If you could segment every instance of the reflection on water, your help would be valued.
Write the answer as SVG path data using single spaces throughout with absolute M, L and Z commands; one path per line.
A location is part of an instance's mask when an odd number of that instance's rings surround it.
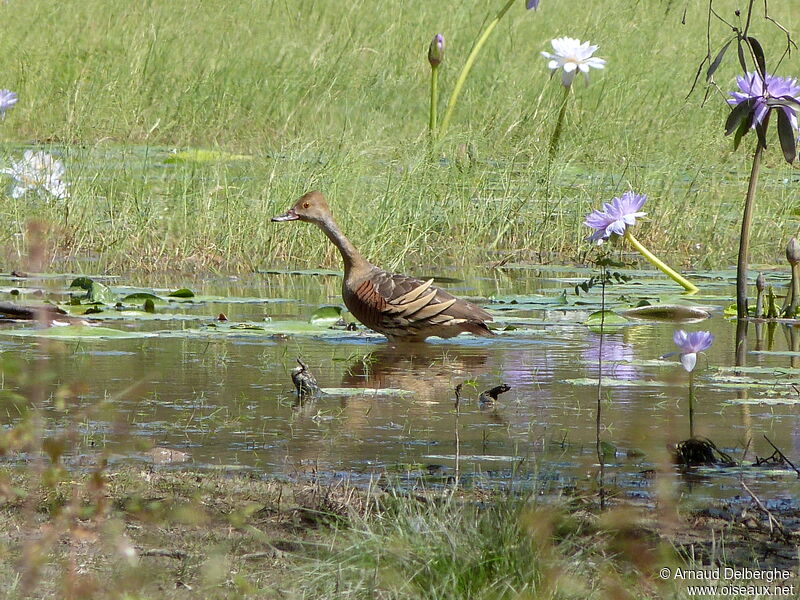
M 322 339 L 244 334 L 215 337 L 182 335 L 95 342 L 48 341 L 0 336 L 6 362 L 17 360 L 41 373 L 42 401 L 49 429 L 62 429 L 72 415 L 87 413 L 78 426 L 82 451 L 88 455 L 106 447 L 118 460 L 138 456 L 146 443 L 187 450 L 196 465 L 253 468 L 266 474 L 347 473 L 356 480 L 390 471 L 400 476 L 451 473 L 458 453 L 462 477 L 478 482 L 538 479 L 558 489 L 588 488 L 596 468 L 594 437 L 598 363 L 602 357 L 604 438 L 618 449 L 607 471 L 608 484 L 631 496 L 647 496 L 652 484 L 646 472 L 664 468 L 668 446 L 687 437 L 687 376 L 675 360 L 657 358 L 673 350 L 674 324 L 634 323 L 602 338 L 579 323 L 589 311 L 529 307 L 497 315 L 500 320 L 529 319 L 528 324 L 492 339 L 465 338 L 397 348 L 378 338 Z M 736 363 L 735 325 L 716 314 L 711 320 L 684 328 L 712 330 L 718 339 L 697 371 L 696 429 L 734 457 L 771 455 L 764 433 L 791 457 L 800 453 L 800 417 L 791 401 L 800 397 L 800 372 L 786 371 L 800 365 L 800 354 L 774 354 L 769 351 L 799 351 L 800 339 L 797 328 L 760 324 L 748 331 L 747 373 L 716 370 Z M 267 314 L 275 318 L 307 318 L 318 305 L 339 301 L 336 277 L 267 275 L 247 282 L 202 282 L 193 286 L 203 293 L 231 297 L 281 297 L 295 300 L 280 304 L 221 303 L 182 308 L 183 312 L 205 318 L 224 312 L 231 321 L 259 321 Z M 455 292 L 473 297 L 506 294 L 557 293 L 569 285 L 554 277 L 543 283 L 532 276 L 461 282 Z M 300 355 L 324 388 L 406 389 L 407 395 L 325 395 L 297 404 L 290 373 Z M 686 492 L 725 496 L 740 493 L 736 472 L 708 472 Z M 798 491 L 795 477 L 748 471 L 750 488 L 789 494 Z M 106 323 L 120 329 L 179 330 L 195 326 L 191 321 L 127 322 L 123 320 Z M 493 407 L 481 407 L 476 399 L 481 391 L 503 383 L 511 387 Z M 80 392 L 65 408 L 58 403 L 58 391 L 68 384 Z M 15 422 L 19 413 L 4 399 L 3 424 Z M 703 303 L 726 306 L 733 288 Z M 463 396 L 456 419 L 453 388 L 463 383 Z M 25 381 L 7 373 L 6 385 L 24 389 Z M 771 403 L 737 404 L 763 400 Z

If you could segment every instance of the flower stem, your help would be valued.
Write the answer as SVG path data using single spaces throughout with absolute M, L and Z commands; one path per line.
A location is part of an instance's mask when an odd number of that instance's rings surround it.
M 747 278 L 750 231 L 757 181 L 763 150 L 762 144 L 757 139 L 746 197 L 741 229 L 739 250 L 737 264 L 737 318 L 742 319 L 747 318 Z
M 431 68 L 430 103 L 429 128 L 431 135 L 434 135 L 437 125 L 438 101 L 438 69 L 439 65 L 432 65 Z
M 502 8 L 488 25 L 476 42 L 469 55 L 459 75 L 449 99 L 439 132 L 439 136 L 444 135 L 448 127 L 451 117 L 459 96 L 466 80 L 475 62 L 480 51 L 499 22 L 516 0 L 507 0 L 506 4 Z
M 694 394 L 693 371 L 689 371 L 689 418 L 690 438 L 694 438 L 694 425 L 693 427 L 694 419 Z
M 551 137 L 549 145 L 548 163 L 548 169 L 554 158 L 557 151 L 563 127 L 563 123 L 566 111 L 571 86 L 566 86 L 564 89 L 564 94 L 557 120 L 555 128 Z
M 626 229 L 624 236 L 626 240 L 652 264 L 674 281 L 683 287 L 688 293 L 693 294 L 699 291 L 697 287 L 667 265 L 659 259 L 646 248 L 630 233 L 630 229 Z

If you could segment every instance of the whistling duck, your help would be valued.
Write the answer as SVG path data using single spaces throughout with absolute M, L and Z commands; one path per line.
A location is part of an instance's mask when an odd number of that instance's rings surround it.
M 284 214 L 271 219 L 279 222 L 297 220 L 313 223 L 319 227 L 339 250 L 344 261 L 343 300 L 349 311 L 365 326 L 386 336 L 391 341 L 421 341 L 430 336 L 449 338 L 468 331 L 481 336 L 494 336 L 484 321 L 492 321 L 492 316 L 484 310 L 464 300 L 457 298 L 433 285 L 433 279 L 423 281 L 406 275 L 391 273 L 377 267 L 366 261 L 339 229 L 322 194 L 316 190 L 304 195 Z

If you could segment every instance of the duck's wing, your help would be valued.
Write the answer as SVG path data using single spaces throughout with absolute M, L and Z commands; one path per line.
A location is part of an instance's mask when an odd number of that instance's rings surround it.
M 426 281 L 400 274 L 391 273 L 375 268 L 355 290 L 357 298 L 386 319 L 393 321 L 400 327 L 422 328 L 427 327 L 435 328 L 471 324 L 481 325 L 480 333 L 486 335 L 484 321 L 491 321 L 492 317 L 488 312 L 433 285 L 433 278 Z M 472 327 L 463 328 L 472 331 Z

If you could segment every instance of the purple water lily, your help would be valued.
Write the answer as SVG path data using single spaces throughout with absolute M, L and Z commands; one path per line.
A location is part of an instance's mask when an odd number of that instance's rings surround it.
M 590 212 L 583 224 L 596 230 L 586 240 L 590 242 L 595 242 L 599 245 L 615 234 L 621 236 L 625 233 L 626 228 L 635 224 L 636 218 L 644 216 L 645 212 L 640 211 L 648 196 L 637 194 L 632 191 L 627 191 L 620 197 L 613 198 L 611 202 L 603 204 L 603 209 Z
M 754 100 L 751 128 L 763 122 L 772 107 L 768 104 L 768 100 L 789 97 L 796 101 L 800 100 L 800 87 L 796 78 L 788 78 L 766 74 L 763 78 L 759 72 L 752 72 L 736 78 L 740 91 L 728 92 L 733 97 L 727 100 L 730 105 L 735 106 L 752 99 Z M 796 110 L 794 106 L 783 105 L 779 107 L 788 117 L 793 129 L 797 129 L 798 125 L 797 121 Z
M 526 8 L 529 10 L 533 9 L 534 11 L 538 8 L 540 1 L 541 0 L 527 0 L 526 3 Z
M 673 340 L 681 351 L 680 356 L 680 360 L 683 367 L 687 372 L 693 371 L 696 365 L 697 359 L 697 353 L 705 351 L 712 345 L 714 338 L 713 334 L 707 331 L 699 331 L 688 333 L 683 330 L 678 330 L 674 333 Z
M 0 118 L 4 119 L 6 111 L 14 107 L 18 100 L 17 94 L 7 89 L 2 89 L 0 92 Z

